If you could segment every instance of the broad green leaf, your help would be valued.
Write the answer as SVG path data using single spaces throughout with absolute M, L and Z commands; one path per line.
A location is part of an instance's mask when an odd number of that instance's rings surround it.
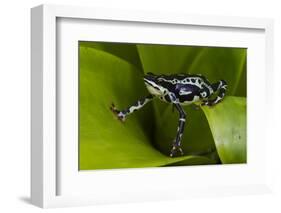
M 242 70 L 243 68 L 243 73 L 241 75 L 240 80 L 237 87 L 237 90 L 236 90 L 234 95 L 236 96 L 243 97 L 247 97 L 247 83 L 246 85 L 247 79 L 247 71 L 246 73 L 247 65 L 246 56 L 245 56 L 243 61 L 241 62 L 243 67 Z
M 228 95 L 236 95 L 238 90 L 240 90 L 240 94 L 245 95 L 247 94 L 242 91 L 246 91 L 246 68 L 245 63 L 247 50 L 244 48 L 237 48 L 205 47 L 197 56 L 190 67 L 185 71 L 192 74 L 196 74 L 200 73 L 209 79 L 211 83 L 215 82 L 222 79 L 228 83 Z
M 102 42 L 94 42 L 80 41 L 79 44 L 81 46 L 95 48 L 95 49 L 104 51 L 125 60 L 135 66 L 141 71 L 142 71 L 142 64 L 141 64 L 139 55 L 137 50 L 136 45 L 127 43 L 122 43 Z
M 203 156 L 198 156 L 194 155 L 194 156 L 191 155 L 188 159 L 179 161 L 177 162 L 164 165 L 165 166 L 178 166 L 195 165 L 204 165 L 217 164 L 217 161 L 213 159 L 208 158 Z
M 168 45 L 141 44 L 138 44 L 137 47 L 141 60 L 143 68 L 145 73 L 150 72 L 157 74 L 163 74 L 182 73 L 186 73 L 186 70 L 189 68 L 193 61 L 197 56 L 204 48 L 199 47 Z
M 97 49 L 80 46 L 80 51 L 79 58 L 80 62 L 79 77 L 80 93 L 79 102 L 79 168 L 82 170 L 124 168 L 132 168 L 162 166 L 180 161 L 185 160 L 186 164 L 196 161 L 198 164 L 198 157 L 190 156 L 186 156 L 175 158 L 171 158 L 161 153 L 152 145 L 154 125 L 154 117 L 152 105 L 148 104 L 141 110 L 128 117 L 125 123 L 120 122 L 110 110 L 109 107 L 113 101 L 118 108 L 124 108 L 128 106 L 139 98 L 147 94 L 141 75 L 136 68 L 126 61 L 113 55 Z M 201 163 L 206 163 L 205 157 Z
M 247 154 L 246 147 L 246 98 L 240 97 L 232 97 L 228 96 L 219 104 L 214 107 L 202 107 L 205 114 L 209 123 L 220 158 L 223 163 L 246 163 Z

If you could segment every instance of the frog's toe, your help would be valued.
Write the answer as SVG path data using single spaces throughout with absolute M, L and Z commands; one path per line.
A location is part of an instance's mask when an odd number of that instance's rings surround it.
M 120 121 L 124 122 L 125 120 L 125 116 L 121 111 L 117 110 L 117 109 L 113 103 L 112 103 L 110 107 L 110 109 Z
M 121 111 L 117 110 L 117 109 L 114 104 L 113 102 L 110 107 L 110 110 L 115 114 L 117 114 Z
M 209 105 L 209 102 L 207 101 L 202 101 L 201 106 L 205 106 Z
M 180 155 L 184 155 L 184 153 L 181 147 L 177 145 L 173 145 L 173 146 L 170 152 L 170 157 L 176 157 L 174 156 L 178 153 L 180 153 Z
M 211 107 L 215 105 L 213 102 L 209 101 L 205 101 L 201 103 L 201 106 L 207 106 Z

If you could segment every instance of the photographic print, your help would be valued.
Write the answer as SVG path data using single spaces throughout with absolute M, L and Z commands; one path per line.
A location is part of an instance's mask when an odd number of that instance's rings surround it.
M 81 41 L 78 44 L 79 54 L 79 170 L 135 168 L 181 166 L 235 164 L 247 162 L 246 118 L 247 82 L 247 48 L 189 46 L 179 45 L 139 44 Z

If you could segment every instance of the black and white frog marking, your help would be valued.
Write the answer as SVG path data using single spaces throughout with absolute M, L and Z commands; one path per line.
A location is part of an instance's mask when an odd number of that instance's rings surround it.
M 212 84 L 202 75 L 177 74 L 167 75 L 156 75 L 149 73 L 144 76 L 144 82 L 150 94 L 146 97 L 139 100 L 131 106 L 123 110 L 117 110 L 113 103 L 110 108 L 114 112 L 121 121 L 125 121 L 126 116 L 141 108 L 155 97 L 159 98 L 163 101 L 173 105 L 178 110 L 179 114 L 179 120 L 176 137 L 173 143 L 170 155 L 172 158 L 178 152 L 183 155 L 183 152 L 181 148 L 181 140 L 183 135 L 186 118 L 186 114 L 182 107 L 182 106 L 197 103 L 199 103 L 203 106 L 213 106 L 217 104 L 222 101 L 225 96 L 227 88 L 227 84 L 223 79 L 217 82 Z M 212 99 L 210 97 L 215 93 L 217 93 L 216 97 Z

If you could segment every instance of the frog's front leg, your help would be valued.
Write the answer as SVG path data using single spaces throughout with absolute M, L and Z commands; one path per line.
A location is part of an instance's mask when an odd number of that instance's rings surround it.
M 182 156 L 184 154 L 181 148 L 181 143 L 182 137 L 184 130 L 184 128 L 186 120 L 186 114 L 185 112 L 179 103 L 174 103 L 174 105 L 178 111 L 179 113 L 179 121 L 178 125 L 176 138 L 173 143 L 173 146 L 170 152 L 170 157 L 172 157 L 179 151 Z
M 120 120 L 124 122 L 127 116 L 132 113 L 138 110 L 143 107 L 146 103 L 150 102 L 153 98 L 153 96 L 152 95 L 148 95 L 148 96 L 137 101 L 134 104 L 123 110 L 118 110 L 113 103 L 110 108 L 113 112 L 118 118 Z
M 209 106 L 213 106 L 217 104 L 222 101 L 225 96 L 225 95 L 227 88 L 228 85 L 227 85 L 226 81 L 222 80 L 221 80 L 216 83 L 212 84 L 211 86 L 214 92 L 218 92 L 218 95 L 213 99 L 208 100 L 204 100 L 201 105 L 203 106 L 205 105 Z

